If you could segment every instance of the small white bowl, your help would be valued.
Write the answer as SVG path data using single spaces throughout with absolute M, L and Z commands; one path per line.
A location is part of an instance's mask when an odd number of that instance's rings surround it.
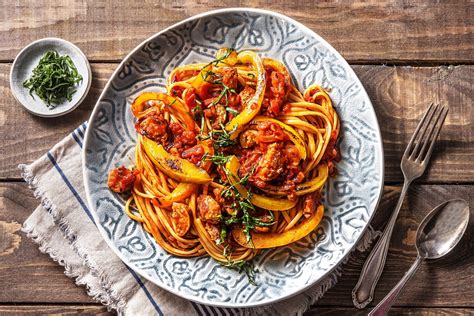
M 91 83 L 91 72 L 90 65 L 86 57 L 78 47 L 71 43 L 65 40 L 57 38 L 45 38 L 33 42 L 27 46 L 18 54 L 13 63 L 10 74 L 10 86 L 13 96 L 31 113 L 43 117 L 56 117 L 70 112 L 76 108 L 85 98 L 89 90 Z M 33 70 L 37 65 L 43 54 L 50 50 L 55 50 L 62 55 L 69 55 L 83 79 L 77 86 L 77 90 L 72 97 L 70 102 L 66 100 L 61 104 L 56 105 L 54 108 L 49 108 L 33 91 L 33 96 L 30 95 L 29 89 L 23 86 L 23 82 L 31 76 Z

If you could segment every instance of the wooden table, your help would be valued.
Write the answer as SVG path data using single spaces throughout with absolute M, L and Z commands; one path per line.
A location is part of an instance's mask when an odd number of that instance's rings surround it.
M 118 1 L 91 1 L 87 3 L 71 0 L 59 5 L 46 1 L 1 2 L 0 7 L 0 166 L 0 314 L 57 313 L 106 313 L 105 309 L 86 295 L 86 291 L 64 275 L 62 268 L 39 251 L 34 243 L 19 231 L 21 225 L 38 203 L 21 178 L 16 165 L 35 160 L 82 122 L 87 120 L 101 90 L 121 59 L 140 42 L 154 33 L 187 17 L 216 8 L 236 5 L 233 1 L 222 0 L 216 5 L 204 0 L 197 2 L 179 0 L 161 4 L 157 1 L 123 4 Z M 451 4 L 404 1 L 393 3 L 314 4 L 309 1 L 239 1 L 237 5 L 265 8 L 286 14 L 305 24 L 329 41 L 351 64 L 368 92 L 373 103 L 381 126 L 385 152 L 385 191 L 373 225 L 381 230 L 399 195 L 402 179 L 399 163 L 406 144 L 420 117 L 431 101 L 450 105 L 450 112 L 426 174 L 411 187 L 396 225 L 385 268 L 373 302 L 378 302 L 397 282 L 415 259 L 414 237 L 418 223 L 431 208 L 448 198 L 461 197 L 468 200 L 473 210 L 474 168 L 474 114 L 473 110 L 474 56 L 474 4 Z M 33 40 L 49 36 L 60 37 L 73 42 L 83 50 L 91 62 L 93 77 L 92 87 L 86 101 L 71 114 L 55 119 L 45 119 L 30 115 L 14 99 L 9 90 L 9 74 L 12 62 L 19 50 Z M 409 283 L 392 310 L 394 314 L 474 314 L 474 290 L 473 227 L 472 220 L 467 234 L 451 256 L 441 261 L 424 265 Z M 367 253 L 357 253 L 347 265 L 337 285 L 312 307 L 308 314 L 357 314 L 351 303 L 351 291 L 356 282 Z

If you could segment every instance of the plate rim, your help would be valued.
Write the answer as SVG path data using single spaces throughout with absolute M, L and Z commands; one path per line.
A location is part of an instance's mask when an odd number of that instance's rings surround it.
M 367 230 L 372 220 L 382 198 L 384 186 L 384 171 L 385 167 L 383 141 L 379 124 L 375 109 L 370 98 L 360 80 L 350 65 L 346 60 L 336 49 L 317 33 L 301 23 L 283 14 L 269 10 L 256 8 L 241 7 L 228 8 L 213 10 L 194 15 L 178 22 L 155 33 L 141 42 L 125 56 L 110 77 L 103 89 L 94 107 L 89 119 L 96 116 L 99 110 L 98 105 L 104 97 L 106 91 L 112 83 L 111 79 L 115 77 L 125 62 L 127 60 L 146 43 L 155 38 L 169 31 L 187 23 L 205 17 L 216 15 L 223 13 L 238 12 L 255 13 L 269 15 L 292 23 L 301 29 L 309 33 L 326 46 L 330 52 L 334 54 L 346 67 L 355 79 L 355 82 L 360 85 L 364 95 L 369 102 L 375 118 L 376 131 L 380 144 L 377 150 L 380 160 L 379 172 L 380 174 L 378 196 L 372 212 L 360 234 L 356 240 L 346 253 L 339 259 L 338 263 L 328 270 L 316 281 L 309 283 L 290 293 L 276 298 L 259 302 L 245 303 L 237 303 L 215 302 L 204 300 L 197 296 L 192 296 L 181 292 L 165 284 L 157 284 L 147 273 L 131 263 L 130 260 L 120 253 L 111 240 L 107 238 L 107 234 L 104 228 L 100 225 L 96 225 L 106 243 L 125 265 L 158 287 L 187 300 L 201 304 L 220 307 L 233 308 L 246 308 L 262 306 L 274 304 L 299 294 L 314 286 L 326 278 L 345 262 L 348 257 L 353 251 Z M 85 133 L 84 142 L 84 147 L 81 154 L 83 179 L 87 202 L 95 222 L 99 220 L 98 216 L 92 202 L 92 198 L 89 194 L 89 187 L 87 179 L 86 156 L 86 148 L 90 138 L 91 130 L 88 125 Z
M 86 56 L 79 47 L 72 43 L 64 39 L 55 37 L 47 37 L 38 39 L 30 43 L 26 46 L 16 55 L 11 67 L 9 77 L 10 85 L 10 89 L 11 93 L 17 102 L 28 112 L 32 114 L 40 117 L 49 118 L 58 117 L 69 113 L 76 109 L 84 100 L 88 94 L 91 86 L 92 80 L 92 73 L 91 69 L 90 64 Z M 83 93 L 79 99 L 75 103 L 67 102 L 65 105 L 64 110 L 56 113 L 48 114 L 43 113 L 35 111 L 24 104 L 20 99 L 17 94 L 16 87 L 14 90 L 13 76 L 18 66 L 19 59 L 22 55 L 27 54 L 30 49 L 35 46 L 41 43 L 46 41 L 50 41 L 54 43 L 61 43 L 68 47 L 77 52 L 80 57 L 85 61 L 87 72 L 87 78 L 86 87 Z

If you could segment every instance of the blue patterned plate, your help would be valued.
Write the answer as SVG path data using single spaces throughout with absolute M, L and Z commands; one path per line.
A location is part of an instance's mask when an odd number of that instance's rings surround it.
M 381 136 L 373 107 L 362 85 L 349 65 L 327 42 L 303 25 L 285 16 L 267 11 L 251 9 L 226 9 L 207 13 L 190 18 L 158 33 L 141 44 L 124 59 L 107 84 L 92 114 L 86 135 L 83 165 L 85 187 L 89 204 L 101 232 L 108 244 L 126 264 L 143 276 L 161 287 L 187 299 L 206 304 L 234 307 L 247 307 L 268 304 L 288 297 L 309 288 L 327 275 L 350 253 L 365 230 L 374 212 L 383 188 L 383 152 Z M 342 124 L 341 150 L 342 160 L 337 166 L 340 173 L 326 184 L 324 199 L 326 210 L 322 223 L 310 236 L 289 246 L 265 252 L 254 260 L 259 272 L 256 277 L 257 286 L 249 285 L 246 276 L 221 266 L 208 256 L 188 259 L 169 255 L 135 222 L 123 213 L 123 202 L 106 187 L 107 171 L 119 164 L 131 165 L 134 150 L 135 134 L 129 104 L 143 91 L 164 89 L 165 79 L 177 65 L 208 61 L 212 59 L 216 50 L 224 46 L 238 49 L 256 49 L 263 55 L 283 61 L 291 72 L 295 83 L 302 89 L 313 83 L 319 83 L 330 89 L 330 95 L 340 116 Z

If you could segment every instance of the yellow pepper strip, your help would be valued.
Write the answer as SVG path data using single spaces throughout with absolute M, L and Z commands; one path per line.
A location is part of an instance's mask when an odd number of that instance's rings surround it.
M 190 114 L 186 111 L 186 107 L 182 102 L 175 98 L 171 96 L 164 93 L 146 92 L 136 98 L 132 104 L 132 111 L 136 117 L 140 112 L 142 112 L 145 106 L 145 102 L 152 100 L 162 101 L 177 117 L 182 119 L 187 129 L 193 131 L 195 127 L 194 121 Z
M 217 51 L 215 57 L 216 55 L 217 60 L 219 60 L 231 66 L 234 66 L 238 61 L 237 53 L 235 50 L 228 48 L 222 48 Z
M 196 191 L 198 187 L 198 184 L 190 183 L 185 183 L 183 182 L 178 184 L 174 190 L 169 194 L 163 197 L 158 198 L 159 202 L 164 206 L 169 206 L 174 202 L 178 202 L 182 201 L 188 197 Z
M 276 211 L 281 211 L 288 210 L 292 208 L 296 205 L 297 201 L 291 201 L 285 198 L 286 199 L 273 198 L 261 195 L 256 194 L 252 194 L 250 200 L 252 204 L 256 206 L 267 210 Z M 240 168 L 240 164 L 236 156 L 231 156 L 225 166 L 229 173 L 228 178 L 229 182 L 238 190 L 240 194 L 246 198 L 249 194 L 248 190 L 244 186 L 240 184 L 240 180 L 238 177 L 238 169 Z
M 213 68 L 213 64 L 221 62 L 225 63 L 232 66 L 237 63 L 237 54 L 235 51 L 228 48 L 220 48 L 216 53 L 217 62 L 216 60 L 206 65 L 202 68 L 200 72 L 190 83 L 197 92 L 205 81 L 209 74 L 208 74 Z
M 274 70 L 282 74 L 284 74 L 283 75 L 285 79 L 285 83 L 289 85 L 292 83 L 291 77 L 285 65 L 279 61 L 269 58 L 264 58 L 262 59 L 264 67 L 270 67 Z
M 245 103 L 241 112 L 230 121 L 225 127 L 226 131 L 231 132 L 230 138 L 233 140 L 238 136 L 242 127 L 253 119 L 257 115 L 260 110 L 264 95 L 266 83 L 265 80 L 265 71 L 261 60 L 257 53 L 250 51 L 243 51 L 238 54 L 237 58 L 239 62 L 247 64 L 252 64 L 253 68 L 256 73 L 257 82 L 254 96 Z
M 328 168 L 327 164 L 321 164 L 319 165 L 318 166 L 318 176 L 306 182 L 300 184 L 296 186 L 296 195 L 299 196 L 314 192 L 322 188 L 326 182 L 326 181 L 328 177 Z
M 300 154 L 300 159 L 305 160 L 307 156 L 305 144 L 303 140 L 297 132 L 290 126 L 278 120 L 263 116 L 256 116 L 250 124 L 255 124 L 259 122 L 263 122 L 268 121 L 277 124 L 282 128 L 284 132 L 290 139 L 296 147 L 298 150 Z
M 324 205 L 319 205 L 316 211 L 310 217 L 303 220 L 299 225 L 281 233 L 257 233 L 251 232 L 251 241 L 247 242 L 247 238 L 241 227 L 232 229 L 232 235 L 235 241 L 240 245 L 247 248 L 262 249 L 279 247 L 290 244 L 303 238 L 310 234 L 318 225 L 322 219 L 324 214 Z
M 207 78 L 208 74 L 208 72 L 212 70 L 212 66 L 213 65 L 209 64 L 207 65 L 201 69 L 200 73 L 194 78 L 190 84 L 191 84 L 196 91 L 199 91 L 199 89 L 204 82 L 206 81 L 205 78 Z
M 151 140 L 145 137 L 143 137 L 142 141 L 145 151 L 155 165 L 164 173 L 174 179 L 182 182 L 186 182 L 202 184 L 208 183 L 212 180 L 208 173 L 204 170 L 185 159 L 176 157 L 168 153 L 162 146 Z
M 162 206 L 170 206 L 174 202 L 178 202 L 182 201 L 192 195 L 198 188 L 198 184 L 191 183 L 181 182 L 171 193 L 165 196 L 158 199 Z M 204 148 L 204 152 L 208 155 L 212 156 L 214 152 L 213 148 L 209 141 L 204 141 L 199 144 Z M 212 163 L 212 160 L 206 160 L 202 162 L 201 168 L 208 171 Z
M 200 142 L 200 144 L 203 147 L 205 155 L 208 157 L 212 157 L 214 154 L 214 149 L 212 145 L 212 141 L 211 140 L 207 140 Z M 205 170 L 208 172 L 212 164 L 212 161 L 209 159 L 203 159 L 200 163 L 200 167 Z

